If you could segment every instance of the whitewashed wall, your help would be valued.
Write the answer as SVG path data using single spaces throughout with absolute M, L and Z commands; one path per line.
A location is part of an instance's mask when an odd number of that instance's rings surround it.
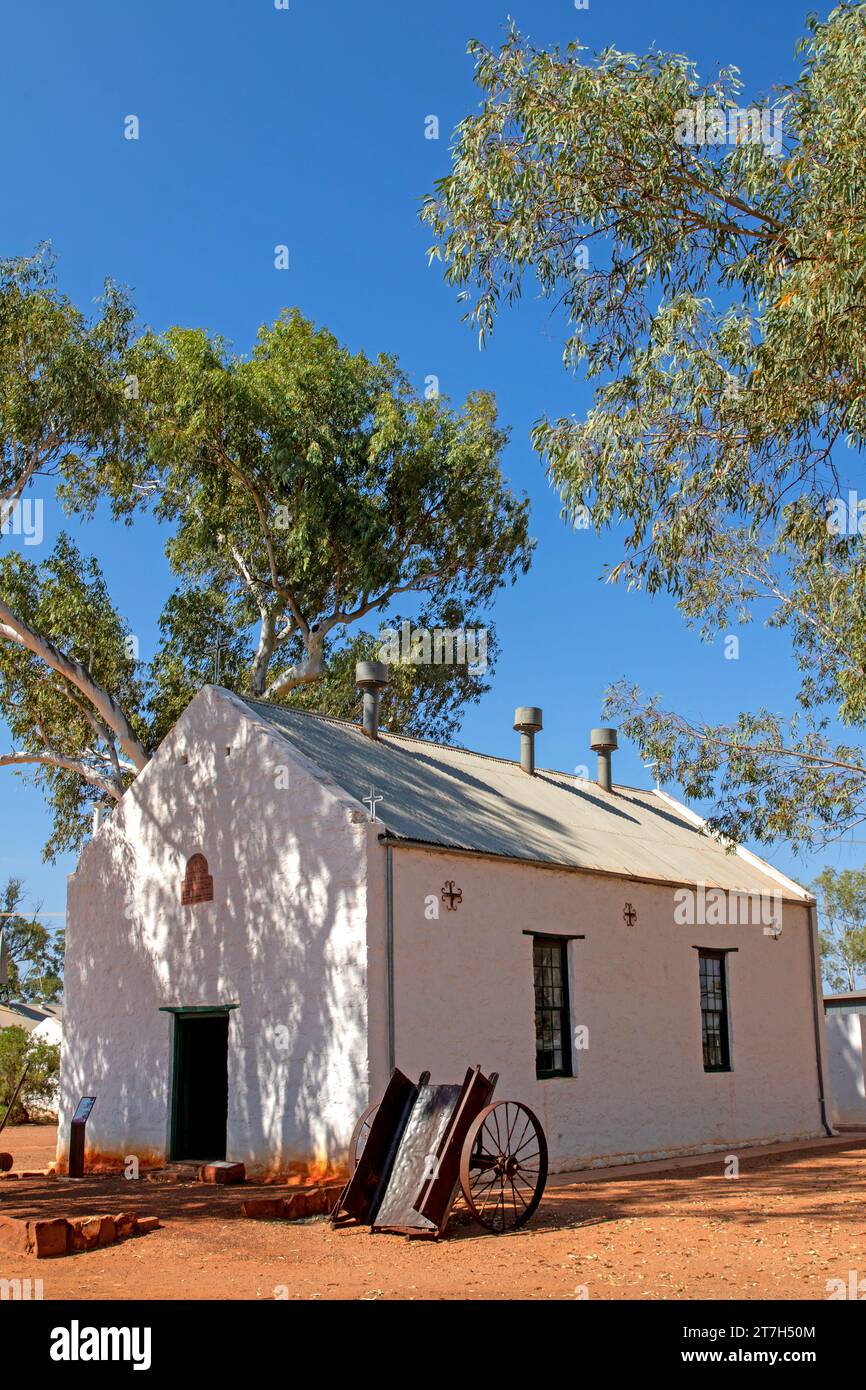
M 98 1096 L 88 1128 L 90 1164 L 115 1166 L 131 1153 L 147 1164 L 165 1162 L 169 1137 L 172 1019 L 163 1007 L 238 1004 L 230 1015 L 228 1157 L 244 1161 L 254 1175 L 339 1168 L 355 1118 L 387 1081 L 385 852 L 363 810 L 233 698 L 206 688 L 197 696 L 157 755 L 86 850 L 70 880 L 60 1150 L 63 1159 L 72 1108 L 81 1093 Z M 524 1100 L 538 1112 L 547 1130 L 554 1170 L 821 1134 L 811 998 L 807 911 L 786 903 L 780 940 L 766 938 L 759 927 L 677 927 L 673 888 L 400 847 L 395 852 L 396 1063 L 412 1077 L 429 1068 L 435 1080 L 459 1080 L 470 1063 L 501 1072 L 497 1095 Z M 585 936 L 569 946 L 572 1023 L 589 1029 L 589 1048 L 575 1053 L 578 1076 L 539 1081 L 535 1074 L 532 930 Z M 738 947 L 728 959 L 733 1073 L 705 1074 L 702 1067 L 697 945 Z M 179 890 L 187 860 L 193 853 L 205 853 L 214 882 L 214 903 L 183 908 Z M 450 878 L 463 890 L 460 908 L 429 921 L 423 909 Z M 622 920 L 626 899 L 638 910 L 633 928 Z M 288 788 L 276 785 L 280 768 L 288 768 Z
M 781 938 L 764 937 L 761 926 L 695 927 L 674 925 L 674 888 L 401 847 L 394 850 L 395 902 L 396 1063 L 412 1077 L 429 1068 L 434 1081 L 459 1080 L 470 1063 L 501 1074 L 496 1096 L 523 1100 L 537 1112 L 547 1132 L 553 1168 L 560 1170 L 822 1134 L 811 996 L 807 909 L 785 903 Z M 535 1074 L 532 944 L 526 930 L 586 936 L 570 945 L 572 1022 L 589 1028 L 589 1050 L 576 1052 L 577 1076 L 538 1081 Z M 739 948 L 729 959 L 729 999 L 733 1072 L 708 1075 L 702 1060 L 697 946 Z M 379 846 L 380 868 L 370 870 L 370 980 L 383 992 L 384 850 Z M 439 894 L 449 878 L 463 891 L 463 902 L 455 913 L 441 907 L 438 921 L 424 918 L 425 897 Z M 378 1016 L 370 1051 L 380 1059 L 376 1087 L 384 1077 L 384 1029 Z M 638 909 L 637 924 L 628 928 L 622 917 L 627 899 Z
M 70 1114 L 79 1095 L 92 1092 L 98 1099 L 88 1126 L 88 1163 L 112 1166 L 131 1153 L 147 1164 L 164 1162 L 169 1140 L 172 1020 L 160 1007 L 239 1004 L 230 1016 L 227 1155 L 258 1174 L 325 1169 L 343 1150 L 368 1094 L 366 987 L 366 826 L 354 803 L 330 786 L 282 739 L 259 725 L 230 697 L 206 688 L 196 697 L 154 759 L 83 853 L 69 886 L 60 1155 L 64 1159 Z M 214 902 L 182 908 L 179 891 L 188 857 L 204 853 L 214 882 Z M 276 786 L 280 768 L 288 768 L 288 787 Z
M 833 1122 L 839 1124 L 866 1124 L 866 1016 L 829 1011 L 825 1016 L 829 1074 Z

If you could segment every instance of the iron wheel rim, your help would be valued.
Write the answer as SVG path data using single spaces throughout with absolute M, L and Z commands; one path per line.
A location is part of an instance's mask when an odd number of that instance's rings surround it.
M 535 1113 L 520 1101 L 496 1101 L 482 1110 L 472 1124 L 461 1152 L 460 1183 L 464 1198 L 475 1219 L 487 1228 L 499 1234 L 518 1229 L 529 1221 L 541 1201 L 547 1178 L 548 1152 L 544 1131 Z
M 379 1107 L 378 1102 L 367 1107 L 361 1115 L 356 1124 L 351 1137 L 349 1148 L 349 1168 L 350 1176 L 355 1172 L 367 1141 L 374 1117 Z

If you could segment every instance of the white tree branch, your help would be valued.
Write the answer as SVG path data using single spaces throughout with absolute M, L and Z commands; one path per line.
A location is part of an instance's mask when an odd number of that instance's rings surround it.
M 9 439 L 9 449 L 11 454 L 13 469 L 12 482 L 0 498 L 0 515 L 4 516 L 21 497 L 28 484 L 35 475 L 47 462 L 60 446 L 60 439 L 52 433 L 45 439 L 41 450 L 29 452 L 25 463 L 20 460 L 20 446 L 14 438 Z
M 134 766 L 127 761 L 120 759 L 112 730 L 97 717 L 90 706 L 76 696 L 65 682 L 59 682 L 58 687 L 62 693 L 79 712 L 94 732 L 98 740 L 104 744 L 113 769 L 113 775 L 119 784 L 122 780 L 122 770 L 136 772 Z M 43 735 L 43 740 L 47 745 L 49 741 Z
M 299 686 L 312 683 L 321 678 L 324 673 L 323 649 L 326 636 L 336 625 L 348 626 L 371 611 L 379 609 L 397 594 L 427 587 L 441 576 L 432 573 L 415 576 L 402 585 L 395 585 L 387 591 L 370 599 L 365 593 L 354 610 L 338 609 L 304 634 L 306 654 L 302 662 L 286 669 L 271 682 L 265 693 L 265 698 L 275 698 Z
M 0 637 L 24 647 L 46 663 L 54 671 L 63 676 L 85 696 L 105 724 L 114 732 L 122 749 L 137 770 L 141 771 L 149 761 L 149 754 L 139 740 L 128 718 L 118 703 L 85 669 L 78 661 L 62 652 L 51 642 L 42 636 L 16 615 L 0 599 Z
M 123 794 L 124 788 L 81 761 L 49 752 L 40 753 L 14 753 L 0 756 L 0 767 L 7 766 L 39 765 L 58 767 L 74 773 L 115 800 L 119 800 Z
M 266 689 L 264 698 L 275 698 L 299 686 L 312 683 L 320 679 L 324 672 L 323 649 L 324 640 L 328 627 L 324 625 L 309 635 L 305 641 L 306 653 L 303 661 L 283 671 Z

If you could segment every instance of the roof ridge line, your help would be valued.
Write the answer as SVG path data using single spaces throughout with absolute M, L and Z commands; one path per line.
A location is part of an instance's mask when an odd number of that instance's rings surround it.
M 387 729 L 380 729 L 379 737 L 417 744 L 430 748 L 440 748 L 446 751 L 457 752 L 510 766 L 520 767 L 519 757 L 511 759 L 491 754 L 459 744 L 450 744 L 418 736 L 392 732 Z M 241 695 L 236 697 L 248 704 L 261 705 L 278 711 L 317 719 L 350 729 L 364 736 L 361 724 L 317 711 L 283 706 L 259 697 Z M 536 767 L 536 773 L 544 772 L 588 785 L 598 790 L 606 790 L 588 778 L 582 778 L 561 769 L 549 767 Z M 642 788 L 615 782 L 613 787 L 649 795 L 653 794 L 653 788 Z

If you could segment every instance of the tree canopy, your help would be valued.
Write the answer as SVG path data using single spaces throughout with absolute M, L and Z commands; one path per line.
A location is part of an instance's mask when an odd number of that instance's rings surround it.
M 472 394 L 461 407 L 417 395 L 393 358 L 351 352 L 293 310 L 263 328 L 247 357 L 203 329 L 138 332 L 124 292 L 110 285 L 99 316 L 88 322 L 60 292 L 45 252 L 0 266 L 0 394 L 1 506 L 12 507 L 47 476 L 68 511 L 86 522 L 104 498 L 118 523 L 132 526 L 145 509 L 168 527 L 167 558 L 178 583 L 159 617 L 160 642 L 151 660 L 141 661 L 135 634 L 113 600 L 99 563 L 63 532 L 49 557 L 37 562 L 19 548 L 0 555 L 0 709 L 16 743 L 0 764 L 30 771 L 46 793 L 55 819 L 47 854 L 81 843 L 90 800 L 117 800 L 202 683 L 215 681 L 243 693 L 354 717 L 358 704 L 354 660 L 374 654 L 380 626 L 398 624 L 407 601 L 421 607 L 415 623 L 448 629 L 485 628 L 487 665 L 398 666 L 383 705 L 383 720 L 398 731 L 452 738 L 465 706 L 487 690 L 497 641 L 487 614 L 497 591 L 529 567 L 528 502 L 508 489 L 499 466 L 506 437 L 489 394 Z
M 863 448 L 866 425 L 866 177 L 862 114 L 866 105 L 866 5 L 845 3 L 824 21 L 808 20 L 798 81 L 747 101 L 735 67 L 705 82 L 685 55 L 536 48 L 513 28 L 498 52 L 472 43 L 482 107 L 457 128 L 451 171 L 428 198 L 423 211 L 449 279 L 469 301 L 466 317 L 484 339 L 530 278 L 563 324 L 564 362 L 595 382 L 594 404 L 584 418 L 542 418 L 533 437 L 571 524 L 625 528 L 624 555 L 606 576 L 653 593 L 667 590 L 706 637 L 758 616 L 787 632 L 801 677 L 795 712 L 747 711 L 725 729 L 688 716 L 624 681 L 611 692 L 609 707 L 664 777 L 713 802 L 712 827 L 731 836 L 813 843 L 859 822 L 866 811 L 866 762 L 856 735 L 840 742 L 835 723 L 860 729 L 866 709 L 864 538 L 859 527 L 833 525 L 846 469 Z
M 25 1083 L 8 1117 L 10 1124 L 29 1123 L 33 1112 L 51 1113 L 57 1106 L 60 1069 L 60 1046 L 32 1036 L 23 1027 L 13 1026 L 0 1030 L 0 1121 L 6 1121 L 9 1102 L 24 1072 L 28 1067 Z
M 0 895 L 0 933 L 3 937 L 6 980 L 0 979 L 0 1002 L 19 1001 L 52 1004 L 62 997 L 64 934 L 62 930 L 53 932 L 40 921 L 38 910 L 33 914 L 25 910 L 23 883 L 10 877 Z
M 838 991 L 852 991 L 861 986 L 866 974 L 866 869 L 837 871 L 829 867 L 824 869 L 811 887 L 818 900 L 822 920 L 821 943 L 822 969 L 828 988 Z
M 156 700 L 163 698 L 162 681 L 176 689 L 178 659 L 189 672 L 205 624 L 229 633 L 227 663 L 243 668 L 249 692 L 272 700 L 322 680 L 328 651 L 346 630 L 365 619 L 379 619 L 404 594 L 424 594 L 430 623 L 468 624 L 490 604 L 497 589 L 528 567 L 527 505 L 504 487 L 498 461 L 507 436 L 497 425 L 493 399 L 479 392 L 456 412 L 443 397 L 421 399 L 391 358 L 353 354 L 293 310 L 261 330 L 249 358 L 230 355 L 222 342 L 199 331 L 175 330 L 139 341 L 131 358 L 140 385 L 148 461 L 143 479 L 115 496 L 118 509 L 137 506 L 142 493 L 173 529 L 167 555 L 181 582 L 164 615 L 164 640 L 157 662 Z

